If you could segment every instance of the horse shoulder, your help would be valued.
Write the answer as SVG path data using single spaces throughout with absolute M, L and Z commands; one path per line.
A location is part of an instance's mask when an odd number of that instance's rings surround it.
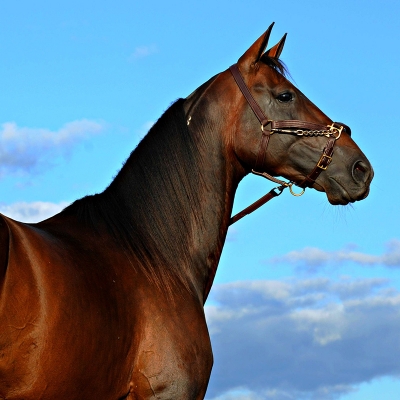
M 6 220 L 4 216 L 0 214 L 0 278 L 2 277 L 5 272 L 7 266 L 9 250 L 9 228 L 6 222 Z

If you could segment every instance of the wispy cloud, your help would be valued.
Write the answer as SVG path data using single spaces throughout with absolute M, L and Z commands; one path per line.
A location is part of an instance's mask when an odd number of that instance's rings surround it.
M 400 268 L 400 240 L 394 239 L 386 244 L 386 248 L 382 255 L 374 255 L 360 252 L 350 249 L 346 249 L 334 251 L 327 251 L 311 247 L 307 247 L 301 250 L 292 251 L 283 256 L 270 259 L 269 262 L 276 263 L 289 263 L 297 266 L 306 267 L 310 269 L 315 269 L 330 263 L 334 263 L 338 264 L 346 262 L 352 262 L 354 263 L 368 266 L 381 265 L 393 268 Z
M 229 242 L 233 242 L 237 240 L 238 232 L 239 231 L 235 228 L 231 226 L 232 227 L 229 227 L 226 240 Z
M 140 46 L 135 48 L 134 52 L 130 55 L 130 60 L 133 61 L 147 57 L 158 52 L 158 48 L 154 45 L 150 45 L 148 46 Z
M 16 123 L 12 122 L 2 123 L 0 130 L 0 177 L 7 173 L 23 173 L 36 171 L 58 156 L 67 156 L 71 151 L 74 145 L 83 140 L 91 136 L 100 132 L 104 129 L 104 124 L 98 122 L 82 119 L 84 120 L 74 121 L 66 124 L 57 131 L 41 128 L 18 127 Z
M 38 222 L 48 218 L 54 215 L 59 212 L 70 203 L 64 202 L 56 203 L 46 202 L 42 202 L 38 201 L 29 203 L 27 202 L 20 202 L 7 205 L 0 203 L 0 213 L 5 215 L 13 219 L 23 222 Z
M 213 400 L 263 400 L 263 398 L 261 397 L 256 393 L 248 389 L 244 388 L 235 388 L 221 395 L 214 398 Z
M 400 326 L 400 292 L 387 286 L 388 282 L 383 279 L 364 279 L 356 280 L 344 279 L 337 281 L 319 278 L 306 280 L 237 282 L 216 286 L 211 293 L 212 306 L 205 306 L 215 357 L 215 363 L 207 398 L 215 400 L 284 400 L 293 399 L 326 400 L 337 399 L 344 394 L 355 390 L 359 384 L 384 376 L 399 377 L 400 344 L 398 337 Z
M 137 131 L 138 136 L 141 138 L 142 138 L 147 134 L 154 124 L 154 121 L 147 121 L 149 122 L 145 122 Z

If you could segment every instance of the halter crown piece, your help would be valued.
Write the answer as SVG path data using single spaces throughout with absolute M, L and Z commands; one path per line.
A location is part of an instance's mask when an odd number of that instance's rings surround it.
M 331 162 L 335 143 L 340 137 L 343 131 L 347 132 L 350 136 L 351 132 L 349 127 L 341 123 L 334 122 L 330 125 L 325 125 L 299 120 L 291 120 L 275 121 L 269 120 L 250 92 L 240 72 L 238 65 L 234 64 L 229 69 L 233 76 L 235 81 L 260 123 L 261 127 L 262 135 L 256 160 L 252 173 L 261 176 L 281 185 L 272 190 L 254 203 L 230 219 L 230 225 L 257 209 L 273 198 L 280 195 L 284 189 L 288 187 L 292 195 L 296 196 L 300 196 L 305 192 L 305 188 L 312 186 L 322 171 L 326 170 Z M 259 172 L 262 168 L 265 162 L 266 152 L 271 135 L 275 133 L 309 137 L 316 136 L 324 136 L 328 138 L 327 143 L 322 152 L 322 155 L 314 168 L 302 182 L 295 184 L 304 190 L 299 193 L 295 193 L 292 188 L 295 183 L 293 181 L 285 182 L 276 178 L 265 172 Z

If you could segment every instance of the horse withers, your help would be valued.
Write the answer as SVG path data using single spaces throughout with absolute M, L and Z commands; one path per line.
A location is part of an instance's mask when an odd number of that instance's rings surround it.
M 78 200 L 53 217 L 36 224 L 20 223 L 4 216 L 0 217 L 0 400 L 43 400 L 202 399 L 205 395 L 213 360 L 203 307 L 213 282 L 230 221 L 235 192 L 240 181 L 251 171 L 282 183 L 282 187 L 309 187 L 325 192 L 330 203 L 344 205 L 367 197 L 373 173 L 370 163 L 351 137 L 347 126 L 332 121 L 286 79 L 284 67 L 279 58 L 286 38 L 265 52 L 272 26 L 245 53 L 234 66 L 211 79 L 186 98 L 176 101 L 161 117 L 132 153 L 112 183 L 101 193 Z

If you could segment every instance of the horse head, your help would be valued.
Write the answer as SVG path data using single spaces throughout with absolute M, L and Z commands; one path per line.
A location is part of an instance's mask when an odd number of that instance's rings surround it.
M 218 94 L 229 107 L 224 116 L 228 127 L 226 131 L 226 142 L 230 144 L 232 157 L 246 173 L 252 171 L 279 182 L 272 177 L 281 176 L 289 180 L 292 193 L 292 185 L 297 185 L 302 188 L 311 187 L 319 191 L 325 191 L 330 204 L 346 204 L 363 199 L 368 195 L 370 183 L 373 177 L 373 170 L 369 161 L 351 137 L 350 128 L 340 123 L 335 123 L 326 115 L 286 78 L 284 65 L 279 59 L 287 34 L 272 48 L 266 50 L 273 23 L 268 29 L 240 58 L 237 64 L 221 74 L 214 81 L 217 88 L 217 81 L 223 82 L 224 90 Z

